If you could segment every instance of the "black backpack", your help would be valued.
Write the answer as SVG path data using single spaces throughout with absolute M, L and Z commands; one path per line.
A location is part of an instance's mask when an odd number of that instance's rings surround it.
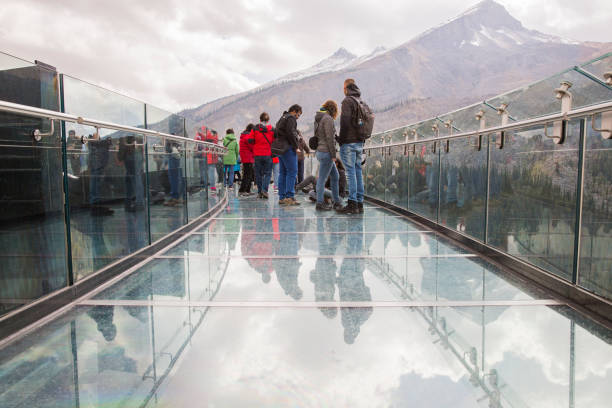
M 319 125 L 318 121 L 315 125 L 314 135 L 308 140 L 309 148 L 313 150 L 317 150 L 319 142 L 319 139 L 317 135 L 317 132 Z
M 353 118 L 355 127 L 360 138 L 364 141 L 369 138 L 370 138 L 372 134 L 375 116 L 369 106 L 359 98 L 352 96 L 352 97 L 357 103 L 357 111 L 355 117 Z

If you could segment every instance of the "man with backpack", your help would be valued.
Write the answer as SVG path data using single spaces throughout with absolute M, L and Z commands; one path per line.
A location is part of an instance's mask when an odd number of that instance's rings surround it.
M 344 83 L 344 93 L 346 97 L 342 102 L 341 109 L 339 142 L 340 146 L 340 155 L 346 171 L 348 181 L 349 197 L 348 204 L 337 212 L 347 214 L 358 214 L 363 213 L 363 206 L 364 188 L 362 176 L 362 153 L 365 140 L 371 136 L 374 118 L 370 109 L 361 99 L 361 92 L 353 79 L 346 79 Z
M 272 164 L 271 145 L 274 140 L 274 129 L 268 123 L 270 119 L 268 113 L 264 112 L 260 115 L 260 123 L 253 128 L 253 134 L 251 139 L 253 144 L 254 163 L 255 171 L 255 178 L 258 190 L 258 198 L 267 199 L 272 169 Z

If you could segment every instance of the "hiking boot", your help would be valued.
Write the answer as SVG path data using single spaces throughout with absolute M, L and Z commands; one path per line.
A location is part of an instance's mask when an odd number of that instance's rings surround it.
M 292 197 L 288 198 L 286 198 L 286 205 L 295 206 L 299 206 L 300 204 L 299 202 Z
M 340 209 L 336 211 L 339 212 L 337 213 L 350 215 L 351 214 L 358 214 L 359 212 L 357 202 L 350 200 L 349 200 L 347 205 Z
M 317 203 L 315 209 L 318 211 L 331 211 L 332 209 L 332 208 L 329 204 L 323 203 Z
M 364 212 L 363 202 L 356 203 L 358 204 L 358 212 L 359 214 L 363 214 Z

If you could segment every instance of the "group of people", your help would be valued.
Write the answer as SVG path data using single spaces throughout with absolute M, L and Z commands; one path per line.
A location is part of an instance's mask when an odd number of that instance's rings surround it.
M 237 140 L 233 129 L 227 129 L 222 142 L 227 151 L 223 156 L 223 185 L 233 190 L 235 169 L 242 163 L 242 174 L 239 195 L 250 195 L 252 183 L 256 185 L 258 199 L 269 199 L 268 190 L 274 168 L 274 182 L 278 191 L 280 206 L 295 206 L 301 204 L 295 199 L 296 189 L 306 189 L 305 184 L 313 184 L 317 210 L 324 211 L 335 210 L 340 213 L 349 214 L 363 213 L 364 186 L 362 176 L 362 159 L 363 145 L 367 136 L 360 128 L 363 124 L 360 115 L 361 91 L 353 79 L 347 79 L 344 83 L 344 92 L 345 96 L 340 109 L 335 101 L 331 100 L 324 102 L 314 118 L 314 139 L 306 143 L 297 127 L 297 122 L 302 114 L 302 106 L 295 104 L 284 112 L 274 128 L 270 123 L 270 115 L 265 112 L 261 113 L 258 125 L 249 124 Z M 316 157 L 319 163 L 319 173 L 315 184 L 312 178 L 304 179 L 304 156 L 310 152 L 309 145 L 316 150 Z M 195 139 L 218 143 L 216 136 L 208 131 L 204 134 L 199 132 Z M 348 188 L 348 203 L 344 206 L 340 193 L 340 187 L 344 183 Z M 219 159 L 209 154 L 207 163 L 209 169 L 208 180 L 214 180 L 214 173 L 210 175 L 211 164 Z M 340 133 L 336 133 L 335 119 L 340 115 Z M 326 184 L 329 188 L 331 200 L 326 199 Z M 208 184 L 214 189 L 214 181 Z

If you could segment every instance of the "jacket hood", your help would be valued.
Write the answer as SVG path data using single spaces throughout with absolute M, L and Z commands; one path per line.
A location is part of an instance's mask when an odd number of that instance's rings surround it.
M 324 116 L 328 114 L 327 111 L 323 110 L 319 110 L 315 115 L 315 123 L 319 123 L 322 119 Z
M 229 142 L 230 142 L 237 139 L 236 138 L 235 135 L 230 133 L 231 134 L 226 134 L 224 138 L 224 145 L 226 145 L 226 141 Z
M 347 87 L 347 96 L 361 97 L 361 92 L 359 88 L 356 84 L 349 84 Z

